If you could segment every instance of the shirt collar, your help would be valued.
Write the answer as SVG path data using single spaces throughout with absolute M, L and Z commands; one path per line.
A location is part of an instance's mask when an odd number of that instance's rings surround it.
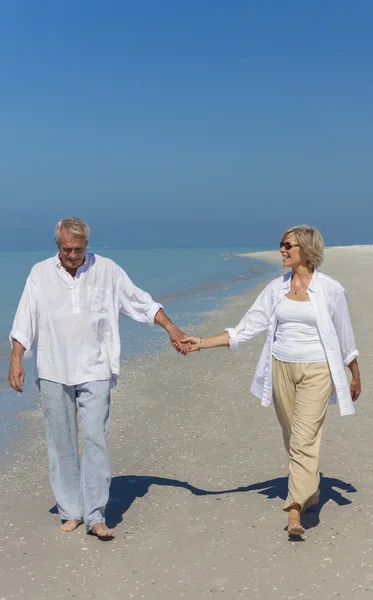
M 317 269 L 315 269 L 315 270 L 312 277 L 307 290 L 315 293 L 317 290 L 317 283 L 319 274 Z M 287 273 L 283 276 L 282 287 L 284 289 L 290 289 L 290 286 L 292 274 L 290 270 L 288 273 Z
M 83 272 L 87 271 L 91 265 L 92 261 L 92 257 L 93 255 L 89 253 L 86 253 L 83 264 L 78 268 L 77 273 L 77 274 Z M 54 258 L 54 263 L 57 269 L 61 269 L 64 271 L 66 271 L 60 260 L 58 252 Z

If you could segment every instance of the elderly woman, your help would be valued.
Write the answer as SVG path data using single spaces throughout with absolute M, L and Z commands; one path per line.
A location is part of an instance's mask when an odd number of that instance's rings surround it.
M 251 390 L 254 395 L 260 398 L 265 407 L 273 402 L 282 431 L 289 462 L 289 474 L 288 495 L 283 509 L 288 512 L 288 534 L 299 535 L 305 533 L 300 521 L 301 513 L 319 501 L 319 454 L 322 430 L 328 403 L 336 396 L 342 416 L 355 413 L 353 402 L 359 397 L 361 390 L 360 377 L 354 338 L 345 291 L 341 284 L 317 270 L 323 259 L 324 244 L 319 231 L 313 227 L 301 225 L 288 229 L 281 238 L 280 249 L 284 267 L 290 271 L 268 284 L 236 327 L 227 329 L 222 334 L 207 338 L 193 337 L 183 338 L 183 343 L 189 343 L 189 352 L 224 346 L 233 349 L 268 330 L 265 344 L 257 367 Z M 352 380 L 349 386 L 345 370 L 346 365 L 351 370 Z

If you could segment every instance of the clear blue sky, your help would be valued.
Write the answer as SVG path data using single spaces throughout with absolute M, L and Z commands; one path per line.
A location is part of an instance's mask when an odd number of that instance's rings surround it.
M 304 221 L 319 226 L 330 243 L 373 242 L 373 178 L 373 5 L 372 1 L 227 0 L 63 0 L 2 0 L 0 8 L 0 198 L 1 204 L 0 249 L 22 244 L 44 245 L 57 219 L 70 215 L 82 217 L 92 224 L 96 242 L 121 245 L 216 245 L 276 243 L 283 227 Z

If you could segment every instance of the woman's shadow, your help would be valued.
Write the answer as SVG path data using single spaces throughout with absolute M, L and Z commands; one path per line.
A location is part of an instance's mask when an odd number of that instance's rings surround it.
M 324 505 L 330 500 L 334 501 L 338 506 L 345 506 L 353 502 L 341 493 L 353 493 L 357 491 L 356 487 L 337 478 L 325 477 L 320 473 L 320 499 L 318 504 L 313 506 L 306 510 L 302 517 L 302 524 L 305 529 L 310 529 L 317 526 L 320 521 L 320 513 Z M 279 498 L 285 501 L 288 491 L 288 477 L 283 477 L 270 480 L 242 488 L 238 488 L 238 491 L 251 491 L 258 490 L 258 494 L 266 495 L 268 499 Z
M 113 528 L 123 520 L 123 516 L 137 498 L 142 498 L 147 494 L 151 485 L 181 487 L 195 495 L 218 495 L 256 491 L 270 499 L 279 498 L 285 501 L 287 494 L 288 481 L 287 477 L 277 478 L 229 490 L 209 491 L 195 487 L 188 483 L 177 480 L 151 476 L 126 475 L 114 477 L 111 484 L 109 501 L 106 511 L 106 521 L 109 527 Z M 351 500 L 342 495 L 342 492 L 351 493 L 358 491 L 353 485 L 336 478 L 325 477 L 321 475 L 320 486 L 320 501 L 318 505 L 313 507 L 303 515 L 302 524 L 307 529 L 317 526 L 320 520 L 319 515 L 322 508 L 330 499 L 340 506 L 351 504 Z

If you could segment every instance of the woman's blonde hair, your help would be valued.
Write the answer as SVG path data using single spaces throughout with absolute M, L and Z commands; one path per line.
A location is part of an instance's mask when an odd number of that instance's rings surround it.
M 318 268 L 323 263 L 324 249 L 324 242 L 320 233 L 316 228 L 306 225 L 297 225 L 286 230 L 281 237 L 281 243 L 283 243 L 290 234 L 293 234 L 300 246 L 300 256 L 302 261 L 306 264 L 308 268 L 313 270 Z

